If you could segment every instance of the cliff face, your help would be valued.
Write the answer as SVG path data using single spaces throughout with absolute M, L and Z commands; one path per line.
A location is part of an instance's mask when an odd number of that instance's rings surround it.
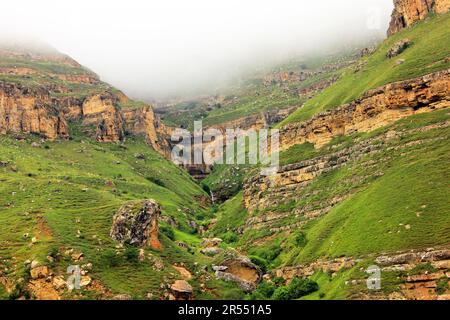
M 150 145 L 157 151 L 166 156 L 170 154 L 170 147 L 169 142 L 170 132 L 155 115 L 151 106 L 141 104 L 137 107 L 130 107 L 134 102 L 121 92 L 100 81 L 97 75 L 86 69 L 70 58 L 51 49 L 26 49 L 12 45 L 6 45 L 2 43 L 0 47 L 0 134 L 13 133 L 34 133 L 48 139 L 66 138 L 70 137 L 68 123 L 72 121 L 81 122 L 84 131 L 98 141 L 107 142 L 123 141 L 126 137 L 126 133 L 145 136 Z
M 435 13 L 439 14 L 444 13 L 449 11 L 450 7 L 450 0 L 395 0 L 394 3 L 395 7 L 392 15 L 390 25 L 388 31 L 388 35 L 391 35 L 417 22 L 417 21 L 425 19 L 430 13 Z
M 53 104 L 50 98 L 49 92 L 42 88 L 33 90 L 16 85 L 0 82 L 0 134 L 5 134 L 9 132 L 18 133 L 27 133 L 40 134 L 50 139 L 56 139 L 57 137 L 66 138 L 69 136 L 67 124 L 63 116 Z
M 127 131 L 135 135 L 140 135 L 145 137 L 147 141 L 154 149 L 168 158 L 170 157 L 171 147 L 170 142 L 171 128 L 165 126 L 155 114 L 151 106 L 147 106 L 139 108 L 124 110 L 122 111 L 125 127 Z
M 287 125 L 280 130 L 280 149 L 285 150 L 294 145 L 309 142 L 319 147 L 327 143 L 334 137 L 340 135 L 347 135 L 358 132 L 368 132 L 396 121 L 400 119 L 417 113 L 428 112 L 433 110 L 450 106 L 450 70 L 445 70 L 418 78 L 397 82 L 369 91 L 360 99 L 332 110 L 320 114 L 305 122 Z

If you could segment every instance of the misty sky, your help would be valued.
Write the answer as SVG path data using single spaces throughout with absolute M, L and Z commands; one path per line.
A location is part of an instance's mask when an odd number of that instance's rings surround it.
M 171 95 L 179 95 L 200 89 L 211 89 L 250 66 L 257 66 L 261 63 L 296 54 L 319 50 L 329 44 L 337 44 L 377 33 L 385 33 L 393 6 L 392 0 L 171 0 L 75 0 L 27 0 L 2 1 L 1 8 L 0 32 L 15 36 L 27 34 L 47 42 L 59 50 L 71 56 L 100 75 L 102 79 L 116 86 L 132 96 L 140 98 L 164 98 Z

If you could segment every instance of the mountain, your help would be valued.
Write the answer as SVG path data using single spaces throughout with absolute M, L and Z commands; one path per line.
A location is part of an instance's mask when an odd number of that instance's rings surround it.
M 441 299 L 450 299 L 449 279 L 450 275 L 449 141 L 450 129 L 450 17 L 448 1 L 396 1 L 387 39 L 329 54 L 304 57 L 253 73 L 214 95 L 160 103 L 157 107 L 133 100 L 66 55 L 40 42 L 3 41 L 0 47 L 0 273 L 0 299 Z M 207 165 L 177 166 L 169 160 L 172 143 L 169 136 L 177 128 L 192 128 L 192 120 L 203 120 L 203 126 L 223 131 L 234 126 L 244 130 L 278 128 L 280 133 L 280 168 L 271 176 L 261 176 L 259 165 Z M 79 274 L 82 281 L 66 284 L 74 273 Z

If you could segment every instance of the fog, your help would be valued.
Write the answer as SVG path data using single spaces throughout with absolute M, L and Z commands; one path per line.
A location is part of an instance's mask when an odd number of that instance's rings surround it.
M 393 6 L 392 0 L 166 0 L 139 0 L 64 0 L 16 1 L 2 1 L 1 9 L 0 32 L 12 35 L 26 35 L 46 42 L 99 74 L 103 80 L 116 86 L 135 98 L 158 99 L 210 91 L 252 68 L 312 52 L 319 52 L 357 40 L 385 34 Z

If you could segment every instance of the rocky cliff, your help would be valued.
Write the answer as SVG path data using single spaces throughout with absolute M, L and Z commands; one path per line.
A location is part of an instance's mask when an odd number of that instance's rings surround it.
M 171 151 L 169 143 L 170 131 L 153 112 L 153 108 L 149 105 L 134 102 L 121 92 L 102 82 L 96 74 L 84 68 L 72 59 L 51 49 L 32 49 L 2 44 L 0 48 L 0 133 L 31 133 L 39 135 L 46 139 L 69 138 L 71 134 L 68 124 L 74 122 L 81 123 L 84 132 L 99 141 L 106 142 L 115 142 L 124 140 L 127 134 L 142 135 L 154 149 L 167 157 Z
M 66 138 L 69 136 L 68 127 L 65 119 L 63 115 L 53 103 L 49 91 L 43 88 L 33 89 L 10 83 L 0 82 L 0 134 L 5 134 L 9 132 L 18 133 L 27 133 L 40 134 L 50 139 L 56 139 L 57 137 Z
M 280 129 L 280 150 L 285 150 L 294 145 L 309 142 L 318 147 L 322 146 L 338 135 L 347 135 L 358 132 L 368 132 L 394 122 L 402 118 L 418 113 L 429 112 L 433 110 L 450 107 L 450 70 L 441 71 L 421 77 L 389 84 L 367 92 L 360 99 L 332 110 L 324 112 L 305 122 L 290 124 Z
M 418 21 L 424 19 L 431 13 L 435 13 L 439 14 L 444 13 L 449 11 L 450 7 L 450 0 L 395 0 L 394 3 L 395 7 L 392 14 L 390 25 L 388 31 L 388 35 L 392 35 L 405 28 L 412 25 Z

